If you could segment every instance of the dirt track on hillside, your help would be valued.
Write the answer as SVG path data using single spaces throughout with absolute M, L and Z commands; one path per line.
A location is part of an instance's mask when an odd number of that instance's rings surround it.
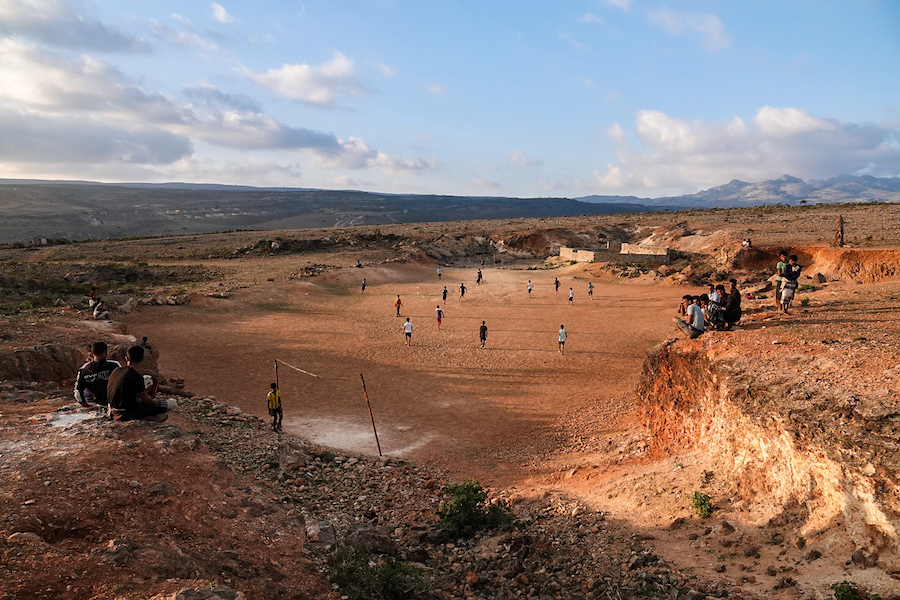
M 214 394 L 220 400 L 265 417 L 265 393 L 274 376 L 274 358 L 319 375 L 317 380 L 282 365 L 278 372 L 285 403 L 285 430 L 341 450 L 373 454 L 377 451 L 359 377 L 364 374 L 384 453 L 434 464 L 464 478 L 473 476 L 492 483 L 514 483 L 528 466 L 530 473 L 568 437 L 569 416 L 587 410 L 602 417 L 590 424 L 598 432 L 618 431 L 632 423 L 635 386 L 647 348 L 667 336 L 678 289 L 596 279 L 576 267 L 546 271 L 485 269 L 485 283 L 475 285 L 475 270 L 445 269 L 441 282 L 428 266 L 385 265 L 356 269 L 340 269 L 318 277 L 292 281 L 281 279 L 247 288 L 224 300 L 201 297 L 189 306 L 142 309 L 126 318 L 132 333 L 146 336 L 161 349 L 161 372 L 185 379 L 187 390 Z M 565 357 L 558 353 L 556 339 L 560 323 L 569 331 Z M 401 325 L 410 316 L 414 326 L 411 348 L 404 345 Z M 487 348 L 478 348 L 478 328 L 482 319 L 489 327 Z M 446 312 L 439 332 L 434 316 L 438 303 Z M 396 318 L 393 303 L 399 293 L 403 302 L 402 318 Z M 587 299 L 587 280 L 595 281 L 594 301 Z M 529 299 L 525 290 L 528 278 L 535 283 L 534 297 Z M 464 301 L 458 300 L 460 281 L 469 288 Z M 574 306 L 567 305 L 568 287 L 576 291 Z M 552 291 L 555 276 L 562 282 L 559 297 Z M 365 294 L 360 293 L 359 283 L 365 276 L 369 284 Z M 439 296 L 445 284 L 450 292 L 446 304 Z

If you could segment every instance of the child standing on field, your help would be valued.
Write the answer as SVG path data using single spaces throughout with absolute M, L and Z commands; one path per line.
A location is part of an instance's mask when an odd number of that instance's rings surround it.
M 559 351 L 561 355 L 564 355 L 564 351 L 565 343 L 567 337 L 567 333 L 563 325 L 561 323 L 560 329 L 558 333 L 558 337 Z
M 440 306 L 441 305 L 437 305 L 436 312 L 436 316 L 437 326 L 439 330 L 441 327 L 442 319 L 444 315 L 443 311 Z
M 282 429 L 283 412 L 282 407 L 280 390 L 277 389 L 277 384 L 273 382 L 270 385 L 270 390 L 267 395 L 267 402 L 269 415 L 273 417 L 272 427 L 274 432 L 280 432 Z
M 405 346 L 411 346 L 411 338 L 413 329 L 413 325 L 411 322 L 409 317 L 407 317 L 406 321 L 403 325 L 403 328 L 405 336 Z

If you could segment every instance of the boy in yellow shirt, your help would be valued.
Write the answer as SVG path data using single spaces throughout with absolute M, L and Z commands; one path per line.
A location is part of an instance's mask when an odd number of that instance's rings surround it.
M 280 390 L 277 389 L 276 383 L 270 383 L 270 390 L 267 395 L 267 402 L 269 415 L 273 417 L 273 424 L 272 422 L 273 431 L 278 432 L 282 431 L 282 423 L 283 415 Z

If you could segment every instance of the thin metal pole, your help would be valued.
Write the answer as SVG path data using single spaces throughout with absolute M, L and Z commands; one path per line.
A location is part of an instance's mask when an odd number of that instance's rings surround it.
M 275 369 L 276 389 L 280 389 L 278 373 L 278 361 L 276 358 L 274 362 Z
M 362 386 L 370 416 L 372 424 L 379 455 L 381 458 L 382 453 L 378 437 L 373 414 L 366 387 L 363 375 L 362 373 L 361 376 Z

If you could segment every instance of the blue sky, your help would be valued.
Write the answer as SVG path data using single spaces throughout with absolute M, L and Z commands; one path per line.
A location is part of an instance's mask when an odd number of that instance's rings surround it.
M 0 0 L 0 177 L 162 182 L 180 181 L 441 194 L 574 197 L 595 194 L 663 195 L 689 193 L 737 179 L 756 181 L 791 174 L 808 180 L 844 174 L 900 176 L 900 2 L 870 0 L 831 2 L 581 0 L 569 2 L 527 0 L 479 2 L 374 0 L 353 2 Z

